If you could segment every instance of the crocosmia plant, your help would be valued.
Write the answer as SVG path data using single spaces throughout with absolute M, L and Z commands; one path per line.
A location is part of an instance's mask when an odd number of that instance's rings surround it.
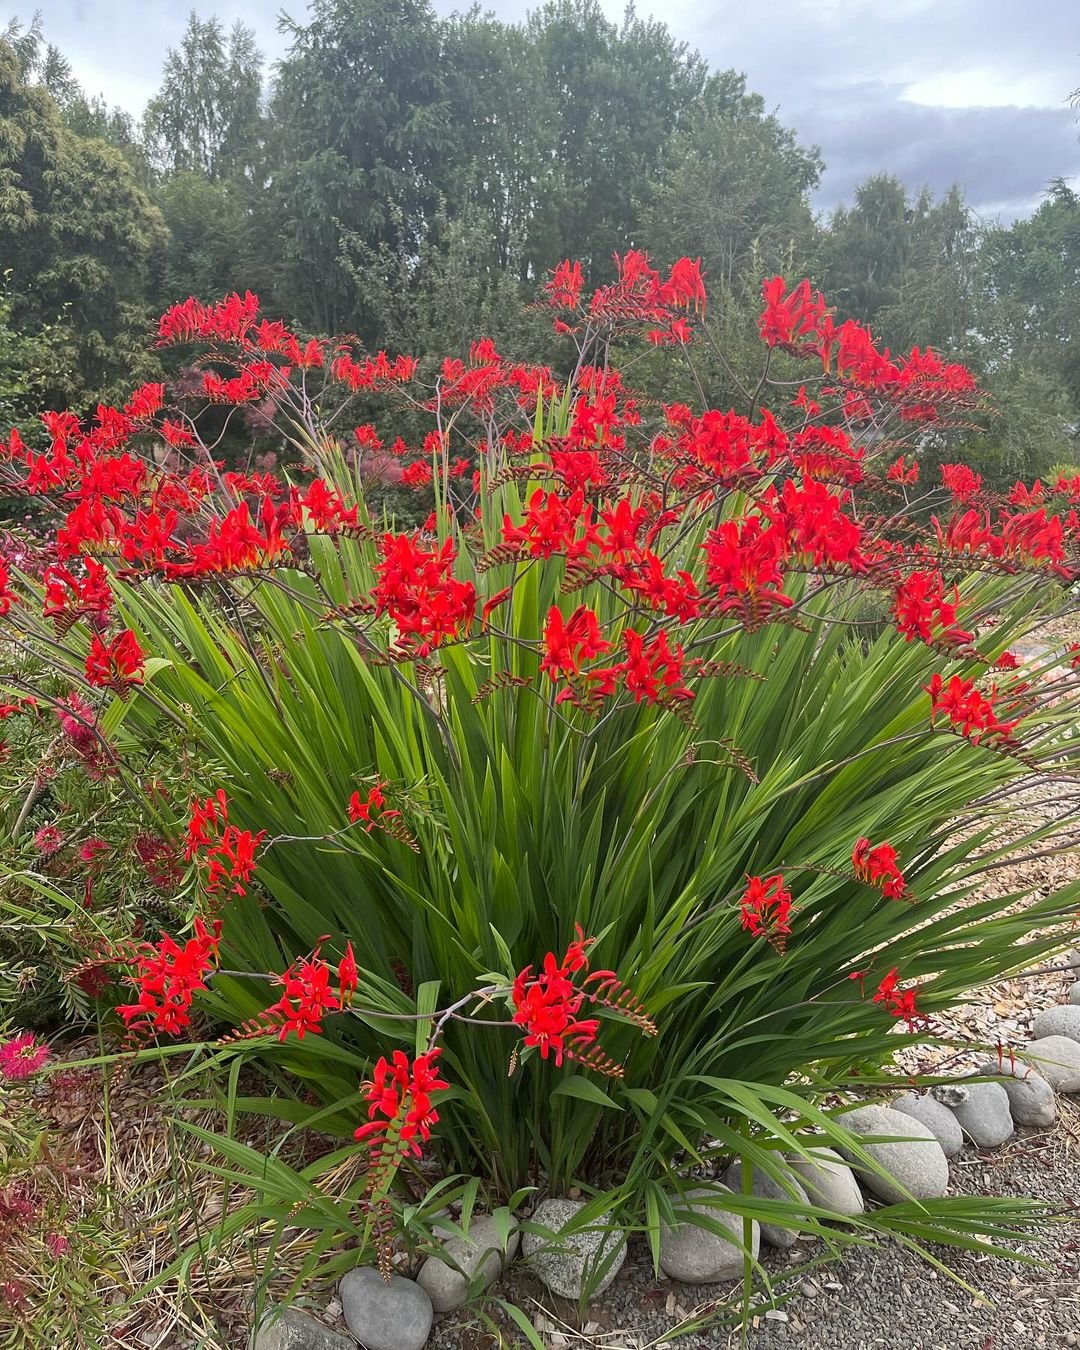
M 1 446 L 0 489 L 31 512 L 0 554 L 0 681 L 5 719 L 32 721 L 22 774 L 77 773 L 102 810 L 55 822 L 64 882 L 101 888 L 104 859 L 138 862 L 162 897 L 168 932 L 124 931 L 90 903 L 63 960 L 71 987 L 93 995 L 124 1052 L 194 1041 L 217 1067 L 236 1055 L 257 1061 L 276 1090 L 233 1103 L 338 1134 L 357 1181 L 337 1221 L 387 1256 L 400 1205 L 439 1177 L 477 1176 L 494 1204 L 532 1185 L 557 1193 L 574 1184 L 652 1236 L 687 1168 L 719 1152 L 773 1168 L 776 1151 L 850 1139 L 832 1108 L 886 1076 L 897 1047 L 944 1040 L 943 1009 L 1063 943 L 1077 895 L 979 897 L 980 877 L 1005 854 L 1058 849 L 1070 823 L 1018 826 L 1011 804 L 1039 775 L 1071 776 L 1079 657 L 1032 639 L 1080 566 L 1077 482 L 1024 486 L 998 501 L 964 462 L 925 472 L 919 461 L 965 443 L 988 410 L 970 371 L 927 349 L 893 356 L 859 323 L 839 321 L 810 283 L 764 282 L 759 371 L 735 371 L 715 342 L 700 264 L 686 257 L 658 271 L 643 253 L 626 253 L 612 282 L 589 291 L 579 263 L 560 265 L 533 310 L 561 361 L 530 365 L 478 335 L 466 357 L 416 358 L 294 332 L 250 295 L 178 304 L 162 316 L 156 342 L 201 370 L 202 390 L 175 401 L 156 383 L 85 422 L 67 412 L 45 414 L 48 450 L 27 450 L 16 431 Z M 237 408 L 272 406 L 279 461 L 240 469 L 226 457 Z M 975 1231 L 944 1202 L 927 1202 L 919 1235 Z M 732 1203 L 818 1231 L 821 1220 L 746 1194 Z M 712 406 L 716 373 L 741 392 L 737 408 Z M 108 838 L 109 802 L 133 822 L 127 837 Z M 880 1229 L 905 1223 L 901 1206 L 858 1221 Z M 371 488 L 392 480 L 396 510 L 374 506 Z

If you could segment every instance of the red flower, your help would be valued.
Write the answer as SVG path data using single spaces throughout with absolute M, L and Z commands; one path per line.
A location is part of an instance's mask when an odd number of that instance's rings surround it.
M 144 672 L 144 655 L 132 630 L 124 629 L 110 644 L 103 641 L 96 633 L 92 637 L 89 652 L 86 661 L 86 678 L 89 684 L 96 687 L 113 689 L 121 698 L 126 698 L 130 687 L 143 682 Z
M 898 482 L 905 485 L 918 483 L 919 467 L 917 460 L 912 460 L 910 467 L 905 464 L 905 456 L 901 455 L 890 467 L 886 476 L 888 480 Z
M 545 651 L 540 667 L 554 681 L 561 675 L 576 675 L 580 671 L 582 663 L 608 651 L 611 644 L 601 637 L 596 612 L 583 605 L 576 608 L 569 618 L 565 619 L 560 609 L 554 606 L 549 609 L 543 637 Z
M 7 614 L 12 606 L 17 600 L 17 594 L 11 589 L 10 580 L 10 572 L 7 559 L 0 552 L 0 616 Z
M 552 307 L 567 309 L 577 308 L 584 279 L 580 262 L 565 260 L 554 270 L 551 278 L 545 285 Z
M 256 849 L 265 837 L 265 830 L 254 834 L 249 830 L 241 830 L 228 822 L 227 796 L 220 788 L 213 797 L 201 802 L 196 798 L 191 804 L 184 857 L 190 861 L 197 857 L 207 870 L 206 888 L 209 894 L 215 894 L 226 880 L 232 881 L 232 893 L 242 896 L 247 894 L 243 883 L 250 879 L 256 864 Z
M 434 1048 L 410 1061 L 403 1051 L 395 1050 L 390 1062 L 384 1056 L 376 1063 L 371 1080 L 361 1086 L 368 1104 L 368 1123 L 355 1130 L 355 1139 L 362 1140 L 377 1136 L 381 1147 L 388 1143 L 398 1150 L 420 1157 L 420 1143 L 430 1140 L 431 1128 L 440 1119 L 431 1101 L 431 1094 L 449 1088 L 449 1083 L 440 1077 L 436 1062 L 441 1053 L 440 1048 Z
M 586 995 L 572 982 L 571 975 L 588 966 L 585 956 L 586 940 L 572 945 L 561 963 L 551 951 L 545 956 L 543 972 L 533 978 L 531 965 L 519 972 L 514 981 L 511 995 L 514 1008 L 513 1022 L 525 1030 L 525 1046 L 538 1048 L 542 1060 L 553 1055 L 556 1066 L 561 1066 L 564 1058 L 581 1059 L 584 1053 L 595 1041 L 599 1023 L 595 1018 L 581 1019 L 577 1017 Z
M 33 837 L 34 846 L 43 857 L 52 857 L 61 849 L 65 841 L 62 831 L 54 824 L 48 824 L 37 830 Z
M 910 1032 L 926 1027 L 928 1019 L 917 1007 L 917 989 L 900 990 L 897 979 L 897 968 L 893 967 L 880 982 L 872 1001 L 876 1003 L 881 1003 L 892 1016 L 903 1020 Z
M 974 743 L 999 738 L 1002 743 L 1008 743 L 1020 718 L 1005 723 L 999 720 L 995 711 L 997 692 L 995 685 L 986 697 L 975 686 L 974 681 L 954 675 L 945 683 L 941 674 L 934 674 L 925 689 L 932 699 L 931 720 L 941 713 L 947 716 L 954 727 Z
M 446 639 L 453 639 L 469 630 L 475 616 L 476 594 L 473 583 L 458 581 L 452 573 L 456 552 L 450 538 L 432 549 L 425 549 L 409 534 L 384 534 L 380 546 L 383 558 L 375 569 L 378 580 L 371 597 L 378 615 L 387 614 L 397 626 L 402 644 L 415 648 L 417 655 L 424 655 Z
M 916 571 L 901 580 L 896 589 L 894 611 L 897 629 L 909 641 L 917 637 L 929 644 L 936 642 L 955 647 L 970 643 L 972 634 L 956 625 L 956 609 L 959 597 L 957 588 L 953 587 L 951 598 L 947 598 L 941 573 L 934 571 Z
M 759 329 L 761 337 L 768 345 L 792 348 L 798 338 L 811 336 L 817 333 L 819 325 L 826 315 L 825 303 L 821 295 L 812 293 L 809 281 L 805 279 L 788 294 L 784 277 L 776 276 L 762 282 L 762 291 L 765 307 L 759 318 Z
M 45 598 L 43 609 L 44 616 L 53 618 L 58 632 L 62 634 L 80 617 L 89 616 L 96 620 L 107 618 L 113 604 L 113 596 L 105 567 L 92 557 L 84 559 L 85 577 L 77 577 L 67 568 L 59 564 L 53 564 L 46 568 L 44 575 Z
M 905 898 L 906 882 L 898 864 L 898 856 L 896 850 L 886 842 L 873 846 L 868 838 L 862 837 L 855 844 L 852 855 L 853 870 L 859 879 L 881 890 L 884 896 L 891 899 Z
M 791 931 L 792 894 L 785 888 L 783 874 L 775 874 L 763 880 L 760 876 L 747 876 L 747 885 L 741 901 L 741 927 L 747 930 L 754 936 L 763 936 L 779 951 L 783 951 Z
M 958 464 L 952 465 L 946 464 L 941 466 L 941 476 L 943 485 L 951 492 L 954 501 L 960 504 L 970 503 L 978 495 L 982 487 L 982 476 L 965 465 Z
M 369 791 L 366 798 L 362 800 L 359 791 L 354 791 L 350 798 L 347 809 L 348 819 L 354 823 L 361 821 L 370 822 L 373 811 L 381 807 L 385 803 L 380 783 L 376 783 Z
M 584 557 L 598 540 L 591 507 L 586 505 L 583 492 L 579 490 L 564 498 L 556 493 L 537 489 L 529 499 L 525 517 L 521 525 L 515 525 L 508 515 L 504 517 L 502 543 L 534 557 L 546 558 L 563 553 L 568 559 Z
M 347 941 L 345 952 L 338 965 L 338 989 L 342 1006 L 350 1005 L 357 988 L 359 975 L 352 943 Z
M 12 1081 L 25 1079 L 38 1070 L 51 1057 L 51 1050 L 45 1042 L 38 1043 L 32 1032 L 22 1032 L 6 1042 L 0 1044 L 0 1077 Z
M 787 556 L 785 532 L 777 526 L 764 527 L 760 517 L 752 516 L 741 521 L 727 521 L 709 533 L 703 546 L 707 561 L 706 579 L 715 589 L 716 610 L 721 613 L 735 611 L 747 629 L 755 629 L 769 619 L 774 609 L 789 607 L 793 602 L 783 591 L 783 573 L 781 565 Z
M 209 931 L 201 918 L 196 918 L 193 936 L 182 947 L 166 934 L 157 945 L 146 945 L 138 951 L 136 960 L 137 970 L 133 980 L 140 996 L 135 1003 L 118 1006 L 116 1010 L 132 1033 L 143 1035 L 158 1033 L 177 1034 L 190 1025 L 190 1009 L 195 992 L 206 989 L 205 977 L 216 963 L 221 933 L 221 920 L 214 920 Z
M 283 1042 L 290 1032 L 295 1032 L 298 1039 L 302 1040 L 307 1032 L 320 1033 L 324 1016 L 341 1008 L 341 1002 L 331 987 L 331 968 L 321 956 L 317 945 L 311 955 L 296 962 L 273 981 L 284 988 L 282 996 L 244 1028 L 248 1035 L 260 1024 L 277 1029 L 278 1039 Z
M 623 635 L 627 656 L 620 667 L 627 689 L 634 694 L 635 702 L 655 703 L 676 700 L 693 700 L 695 695 L 682 681 L 684 653 L 681 644 L 670 649 L 666 632 L 660 631 L 650 644 L 634 629 L 625 629 Z

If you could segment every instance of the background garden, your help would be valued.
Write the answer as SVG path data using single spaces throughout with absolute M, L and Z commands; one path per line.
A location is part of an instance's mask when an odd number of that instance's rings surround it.
M 978 1300 L 977 1274 L 1038 1261 L 1074 1204 L 1041 1185 L 971 1185 L 971 1169 L 1013 1138 L 1025 1155 L 1070 1134 L 1080 1078 L 1080 985 L 1065 994 L 1075 968 L 1080 543 L 1076 342 L 1080 199 L 1060 180 L 1030 218 L 1003 228 L 879 174 L 827 219 L 810 209 L 821 163 L 733 72 L 715 73 L 652 19 L 611 24 L 593 4 L 550 4 L 519 26 L 415 5 L 317 0 L 269 78 L 251 32 L 194 16 L 141 123 L 84 95 L 37 22 L 0 40 L 0 837 L 0 1333 L 12 1347 L 134 1345 L 395 1350 L 510 1344 L 636 1346 L 672 1338 L 702 1348 L 786 1326 L 788 1302 L 844 1251 L 914 1255 Z

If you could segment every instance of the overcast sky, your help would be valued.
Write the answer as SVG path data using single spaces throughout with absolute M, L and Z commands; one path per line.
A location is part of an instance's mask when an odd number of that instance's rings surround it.
M 817 204 L 826 208 L 850 197 L 854 185 L 873 172 L 888 169 L 914 188 L 927 185 L 939 193 L 955 181 L 963 184 L 969 203 L 984 216 L 1008 218 L 1031 211 L 1051 179 L 1060 176 L 1080 183 L 1080 128 L 1066 98 L 1080 83 L 1080 0 L 662 0 L 639 0 L 639 13 L 658 12 L 676 36 L 700 50 L 714 68 L 738 68 L 805 142 L 819 144 L 828 165 Z M 86 89 L 137 114 L 156 88 L 164 51 L 180 39 L 191 4 L 181 0 L 7 0 L 8 10 L 28 20 L 35 6 L 42 9 L 46 37 L 65 52 Z M 301 18 L 306 0 L 196 0 L 198 12 L 252 25 L 267 58 L 278 59 L 285 49 L 274 20 L 282 9 Z M 485 7 L 508 19 L 522 17 L 528 0 L 492 0 Z M 623 0 L 603 0 L 611 17 L 621 16 Z M 434 0 L 443 13 L 461 7 L 452 0 Z

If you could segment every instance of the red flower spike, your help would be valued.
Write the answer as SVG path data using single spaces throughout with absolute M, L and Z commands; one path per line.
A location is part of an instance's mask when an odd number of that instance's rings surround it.
M 931 721 L 939 715 L 946 715 L 954 728 L 975 744 L 987 743 L 1000 746 L 1008 746 L 1020 718 L 1003 723 L 994 711 L 998 693 L 995 685 L 987 696 L 977 689 L 973 680 L 954 675 L 946 682 L 940 674 L 934 674 L 925 689 L 932 699 Z
M 118 1006 L 116 1010 L 134 1036 L 148 1037 L 160 1032 L 177 1035 L 190 1025 L 190 1010 L 194 994 L 206 988 L 205 977 L 216 964 L 221 932 L 221 920 L 213 920 L 209 930 L 201 918 L 195 918 L 194 935 L 182 947 L 166 934 L 156 946 L 147 944 L 135 949 L 132 955 L 136 969 L 133 980 L 139 996 L 135 1003 Z M 133 959 L 122 955 L 121 960 Z
M 144 655 L 132 630 L 126 628 L 113 641 L 108 643 L 95 633 L 92 638 L 85 668 L 87 682 L 94 687 L 111 689 L 122 699 L 127 697 L 130 687 L 143 682 L 145 664 Z
M 247 894 L 243 883 L 251 879 L 256 863 L 256 851 L 265 837 L 265 831 L 242 830 L 228 823 L 228 801 L 224 791 L 220 788 L 213 797 L 193 801 L 188 822 L 184 857 L 189 861 L 196 859 L 206 868 L 206 889 L 209 894 L 216 894 L 226 881 L 233 881 L 231 892 L 241 896 Z
M 852 863 L 855 874 L 860 880 L 880 890 L 886 898 L 895 899 L 907 898 L 905 877 L 900 869 L 896 850 L 886 842 L 873 846 L 868 838 L 863 837 L 856 842 L 852 855 Z
M 762 936 L 779 952 L 783 952 L 791 932 L 790 920 L 792 913 L 792 895 L 784 886 L 783 874 L 775 874 L 763 880 L 760 876 L 747 876 L 747 884 L 740 906 L 742 928 L 749 931 L 752 936 Z
M 947 595 L 941 573 L 934 571 L 916 571 L 903 578 L 897 586 L 894 603 L 894 613 L 897 630 L 909 641 L 917 637 L 930 645 L 939 644 L 950 647 L 963 647 L 971 642 L 972 634 L 956 625 L 956 615 L 959 593 L 957 587 L 953 587 L 951 597 Z
M 908 1030 L 912 1032 L 927 1028 L 929 1018 L 917 1008 L 917 989 L 900 989 L 897 978 L 897 968 L 893 967 L 882 979 L 872 1001 L 883 1005 L 891 1016 L 903 1020 Z
M 358 979 L 359 975 L 352 943 L 347 941 L 345 952 L 338 965 L 338 991 L 342 1007 L 350 1006 L 358 986 Z

